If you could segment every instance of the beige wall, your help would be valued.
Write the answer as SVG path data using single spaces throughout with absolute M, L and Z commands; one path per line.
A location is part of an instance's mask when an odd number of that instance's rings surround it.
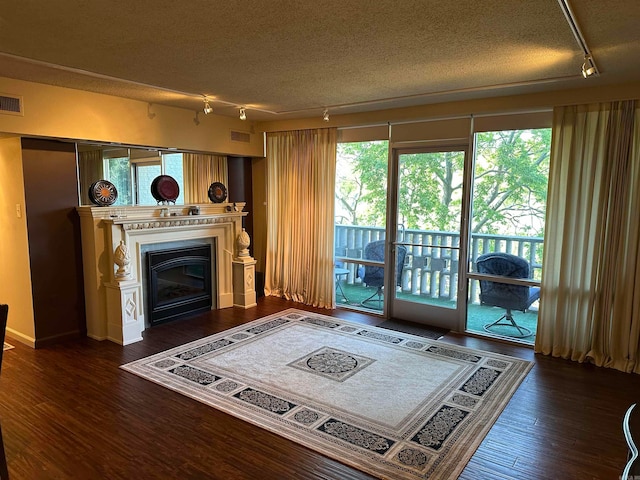
M 588 103 L 624 99 L 639 98 L 640 82 L 606 87 L 593 86 L 586 79 L 584 88 L 523 95 L 508 95 L 486 99 L 449 102 L 347 115 L 331 112 L 331 121 L 328 125 L 319 117 L 256 123 L 217 115 L 198 115 L 199 125 L 194 122 L 196 112 L 116 97 L 0 77 L 0 93 L 23 97 L 24 116 L 0 114 L 0 199 L 2 239 L 0 246 L 0 264 L 2 268 L 0 283 L 0 302 L 11 303 L 8 332 L 28 343 L 35 339 L 26 224 L 25 216 L 16 218 L 15 204 L 25 205 L 20 140 L 16 136 L 30 136 L 113 143 L 134 146 L 143 146 L 254 157 L 253 167 L 254 253 L 258 262 L 258 271 L 264 271 L 264 247 L 266 228 L 265 208 L 266 194 L 264 186 L 267 161 L 263 159 L 264 147 L 262 132 L 311 128 L 378 126 L 367 130 L 343 132 L 343 137 L 364 136 L 384 137 L 389 124 L 460 116 L 496 114 L 503 112 L 551 110 L 556 105 Z M 232 130 L 250 133 L 250 143 L 233 142 L 229 137 Z
M 183 109 L 150 104 L 134 100 L 0 77 L 0 93 L 23 97 L 24 116 L 9 115 L 0 113 L 0 132 L 16 135 L 92 141 L 161 148 L 175 148 L 182 150 L 255 157 L 263 155 L 263 142 L 261 134 L 251 133 L 254 126 L 251 122 L 213 114 L 209 115 L 198 114 L 198 126 L 194 121 L 196 112 Z M 231 130 L 250 133 L 250 143 L 232 141 L 230 134 Z
M 418 106 L 374 111 L 365 113 L 341 115 L 339 109 L 331 113 L 329 123 L 324 122 L 319 115 L 306 119 L 259 122 L 255 127 L 260 131 L 266 132 L 316 128 L 365 126 L 378 125 L 383 128 L 389 123 L 395 123 L 426 120 L 441 118 L 472 115 L 478 116 L 523 111 L 551 110 L 554 106 L 640 98 L 640 82 L 609 86 L 595 86 L 585 78 L 585 87 L 576 89 L 561 89 L 551 92 L 517 95 L 509 95 L 507 90 L 503 96 L 481 99 L 472 99 L 429 104 Z M 376 138 L 385 133 L 383 129 L 373 130 L 372 138 Z M 358 133 L 352 132 L 344 137 L 349 139 Z
M 0 138 L 0 294 L 0 303 L 9 304 L 9 312 L 7 332 L 8 336 L 34 347 L 35 337 L 35 329 L 27 230 L 22 162 L 22 151 L 20 137 Z M 22 212 L 19 217 L 16 211 L 17 205 Z

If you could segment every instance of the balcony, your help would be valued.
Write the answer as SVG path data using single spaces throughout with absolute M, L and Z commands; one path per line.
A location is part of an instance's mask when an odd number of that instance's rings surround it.
M 458 233 L 406 229 L 399 233 L 399 239 L 407 243 L 433 245 L 441 247 L 409 247 L 402 272 L 401 281 L 396 293 L 397 297 L 421 303 L 444 306 L 453 305 L 457 298 L 457 291 L 459 259 L 457 249 L 446 247 L 459 247 L 460 238 Z M 344 268 L 345 273 L 337 277 L 337 304 L 363 309 L 361 302 L 377 289 L 363 285 L 364 265 L 372 263 L 363 258 L 364 247 L 370 242 L 385 238 L 385 229 L 378 227 L 343 225 L 335 225 L 335 255 L 337 264 Z M 524 258 L 529 262 L 534 280 L 541 280 L 543 238 L 481 234 L 472 234 L 471 239 L 469 271 L 474 272 L 476 259 L 482 254 L 492 252 L 508 252 Z M 479 280 L 470 279 L 467 304 L 467 330 L 486 333 L 482 326 L 498 318 L 505 312 L 497 307 L 481 306 L 479 299 Z M 513 313 L 517 323 L 531 329 L 533 333 L 525 342 L 533 342 L 537 321 L 537 302 L 525 313 Z M 499 336 L 512 337 L 511 327 L 494 327 L 491 332 Z M 381 310 L 376 303 L 367 302 L 367 310 Z

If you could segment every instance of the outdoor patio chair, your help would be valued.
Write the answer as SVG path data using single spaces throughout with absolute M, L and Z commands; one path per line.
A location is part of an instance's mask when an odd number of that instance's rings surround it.
M 382 303 L 384 280 L 384 267 L 376 266 L 369 266 L 365 265 L 364 272 L 363 283 L 368 287 L 376 287 L 376 291 L 372 295 L 361 302 L 361 306 L 368 307 L 367 303 L 377 302 L 377 309 L 382 309 Z M 385 239 L 368 243 L 364 249 L 364 259 L 384 262 L 385 258 Z M 401 285 L 402 272 L 407 251 L 405 246 L 397 246 L 396 280 L 395 285 Z
M 513 310 L 525 312 L 540 296 L 540 288 L 502 283 L 498 281 L 480 280 L 480 304 L 499 307 L 506 309 L 506 313 L 495 322 L 483 325 L 484 330 L 492 334 L 491 328 L 498 326 L 507 326 L 514 327 L 518 333 L 509 336 L 521 338 L 533 335 L 531 330 L 516 323 L 512 315 Z M 514 278 L 525 279 L 530 279 L 530 265 L 525 259 L 508 253 L 494 252 L 479 256 L 476 261 L 476 268 L 478 273 Z

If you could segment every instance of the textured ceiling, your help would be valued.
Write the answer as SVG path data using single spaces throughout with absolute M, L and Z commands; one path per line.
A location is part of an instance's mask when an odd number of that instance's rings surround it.
M 80 89 L 196 110 L 202 108 L 202 94 L 210 97 L 217 114 L 237 115 L 237 106 L 246 106 L 249 118 L 265 120 L 319 116 L 325 107 L 333 114 L 348 113 L 461 99 L 530 92 L 640 80 L 640 2 L 636 0 L 574 0 L 571 6 L 600 71 L 600 77 L 584 80 L 580 74 L 583 55 L 557 0 L 372 0 L 244 0 L 240 2 L 201 0 L 182 2 L 163 0 L 52 0 L 3 0 L 0 9 L 0 76 Z

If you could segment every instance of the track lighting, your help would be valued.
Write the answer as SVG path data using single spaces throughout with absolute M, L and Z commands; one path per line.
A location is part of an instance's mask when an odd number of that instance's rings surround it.
M 244 107 L 240 107 L 239 112 L 239 116 L 240 120 L 246 120 L 246 112 Z
M 208 115 L 209 114 L 213 112 L 213 109 L 209 103 L 209 102 L 206 96 L 204 98 L 204 105 L 203 112 Z
M 582 74 L 584 78 L 586 78 L 593 75 L 597 73 L 597 70 L 593 61 L 592 57 L 589 55 L 585 55 L 584 59 L 584 63 L 582 65 Z
M 328 122 L 329 122 L 329 114 L 328 109 L 325 109 L 323 112 L 323 121 Z

